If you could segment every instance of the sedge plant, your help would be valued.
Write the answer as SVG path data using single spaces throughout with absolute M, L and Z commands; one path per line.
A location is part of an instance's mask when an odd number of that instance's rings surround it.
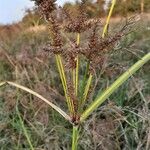
M 106 35 L 108 28 L 113 9 L 117 0 L 112 0 L 112 4 L 108 15 L 107 20 L 102 33 L 100 37 L 99 30 L 102 26 L 100 20 L 96 18 L 91 20 L 87 15 L 84 6 L 86 5 L 86 1 L 82 0 L 78 10 L 79 13 L 72 17 L 71 13 L 67 10 L 59 8 L 59 12 L 54 0 L 34 0 L 40 12 L 46 20 L 49 31 L 50 43 L 47 44 L 44 49 L 46 51 L 55 57 L 57 67 L 61 81 L 67 106 L 68 107 L 68 111 L 63 110 L 36 92 L 28 88 L 13 82 L 7 81 L 1 82 L 0 85 L 1 86 L 8 84 L 31 94 L 37 97 L 47 104 L 55 110 L 70 123 L 72 124 L 72 150 L 77 150 L 79 135 L 79 129 L 81 125 L 91 114 L 94 111 L 104 102 L 127 80 L 139 69 L 146 63 L 150 60 L 150 53 L 147 54 L 132 66 L 124 73 L 113 82 L 100 96 L 96 97 L 87 108 L 85 108 L 90 92 L 93 83 L 95 78 L 95 73 L 100 70 L 104 62 L 108 60 L 110 51 L 113 51 L 113 48 L 118 41 L 124 36 L 128 33 L 129 26 L 133 23 L 130 22 L 123 26 L 118 32 L 113 35 Z M 87 43 L 81 45 L 81 35 L 88 31 L 90 34 L 87 39 Z M 86 66 L 82 77 L 79 75 L 82 59 L 85 61 Z M 66 35 L 70 33 L 74 36 L 73 40 Z M 60 19 L 62 16 L 63 20 Z M 27 133 L 25 132 L 27 137 Z M 32 149 L 34 149 L 32 145 Z M 29 139 L 26 140 L 30 141 Z M 66 38 L 66 40 L 63 39 Z

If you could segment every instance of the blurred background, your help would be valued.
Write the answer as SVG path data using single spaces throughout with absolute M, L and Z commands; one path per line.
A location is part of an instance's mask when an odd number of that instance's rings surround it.
M 28 87 L 39 93 L 65 110 L 66 107 L 63 93 L 54 58 L 49 56 L 46 52 L 43 51 L 43 46 L 50 40 L 48 34 L 45 20 L 41 17 L 32 1 L 26 0 L 4 0 L 0 2 L 0 82 L 6 80 L 14 81 L 20 84 Z M 150 150 L 150 64 L 148 63 L 113 94 L 104 105 L 97 110 L 87 121 L 81 133 L 81 137 L 79 145 L 79 150 Z M 71 125 L 64 121 L 62 117 L 40 100 L 26 93 L 11 87 L 7 86 L 5 87 L 0 87 L 0 150 L 26 150 L 30 149 L 23 130 L 20 115 L 33 145 L 36 150 L 69 150 L 71 141 Z M 130 66 L 137 61 L 143 56 L 150 51 L 150 0 L 117 0 L 117 2 L 110 22 L 109 33 L 112 34 L 127 22 L 132 16 L 138 16 L 140 19 L 134 26 L 131 33 L 124 37 L 117 47 L 116 52 L 112 56 L 107 68 L 103 72 L 95 90 L 95 94 L 99 94 L 122 73 Z M 85 9 L 89 18 L 100 18 L 104 25 L 108 13 L 111 0 L 87 0 Z M 57 4 L 66 9 L 70 10 L 73 17 L 76 14 L 80 1 L 76 0 L 58 0 Z M 88 35 L 85 33 L 82 37 L 82 42 L 86 42 L 83 38 Z M 86 66 L 81 64 L 83 69 Z M 73 37 L 76 35 L 70 35 Z

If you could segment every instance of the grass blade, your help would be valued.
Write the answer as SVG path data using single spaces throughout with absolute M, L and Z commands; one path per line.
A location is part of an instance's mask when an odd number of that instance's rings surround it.
M 6 84 L 6 82 L 1 82 L 0 85 L 0 87 Z
M 71 112 L 73 115 L 74 111 L 74 107 L 70 98 L 67 93 L 67 83 L 64 69 L 61 57 L 60 55 L 56 55 L 56 62 L 59 73 L 63 87 L 64 92 L 67 103 L 67 105 L 70 113 Z
M 92 80 L 92 75 L 90 74 L 89 78 L 85 87 L 85 90 L 83 96 L 82 103 L 83 105 L 86 100 L 90 87 Z
M 26 138 L 31 150 L 35 150 L 34 149 L 29 136 L 24 124 L 24 123 L 21 117 L 20 113 L 18 109 L 18 106 L 16 106 L 16 110 L 20 123 L 24 133 L 24 135 Z
M 79 75 L 79 57 L 77 54 L 76 61 L 76 67 L 77 68 L 73 69 L 73 83 L 75 91 L 76 97 L 78 94 L 78 89 Z M 79 45 L 80 43 L 80 33 L 77 33 L 77 39 L 76 44 Z
M 76 84 L 75 86 L 76 88 L 75 87 L 76 95 L 78 95 L 78 84 L 79 80 L 78 82 L 79 78 L 79 56 L 77 56 L 76 60 L 77 58 L 76 67 Z M 77 45 L 81 44 L 80 43 L 80 33 L 77 33 Z
M 105 36 L 105 35 L 107 32 L 108 27 L 110 20 L 114 7 L 116 3 L 116 0 L 112 0 L 112 2 L 109 13 L 107 18 L 106 23 L 103 30 L 102 37 L 103 39 Z
M 69 115 L 68 115 L 61 109 L 57 106 L 52 103 L 48 100 L 36 92 L 28 88 L 21 85 L 17 84 L 16 83 L 7 81 L 8 82 L 5 82 L 6 83 L 10 85 L 20 89 L 29 93 L 37 97 L 45 102 L 49 105 L 60 114 L 65 118 L 65 119 L 70 121 L 71 119 Z M 4 85 L 4 82 L 3 81 L 1 84 L 0 82 L 0 85 Z
M 110 86 L 109 87 L 109 88 L 104 91 L 103 94 L 96 99 L 84 112 L 81 116 L 80 120 L 81 122 L 85 120 L 92 112 L 104 102 L 107 98 L 121 86 L 126 80 L 130 77 L 139 69 L 147 62 L 150 60 L 150 53 L 147 54 L 140 60 L 131 67 L 123 74 Z
M 79 56 L 77 56 L 76 60 L 77 58 L 76 62 L 77 60 L 76 65 L 76 73 L 75 78 L 76 76 L 75 85 L 75 92 L 77 97 L 78 93 L 78 84 L 79 80 L 78 82 L 79 78 Z

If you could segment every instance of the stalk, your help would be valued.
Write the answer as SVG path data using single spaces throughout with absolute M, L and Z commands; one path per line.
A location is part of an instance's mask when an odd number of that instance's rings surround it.
M 92 82 L 92 75 L 90 74 L 89 78 L 85 87 L 85 92 L 84 90 L 82 101 L 81 99 L 81 103 L 83 106 L 85 101 L 86 101 L 90 87 L 90 86 Z
M 88 94 L 92 81 L 92 76 L 91 73 L 88 79 L 87 84 L 86 84 L 84 92 L 81 98 L 80 103 L 78 110 L 78 111 L 80 115 L 82 111 L 87 98 Z
M 116 0 L 112 0 L 112 2 L 109 13 L 107 18 L 106 23 L 104 27 L 103 33 L 102 34 L 102 38 L 104 38 L 106 33 L 107 33 L 108 26 L 110 21 L 110 19 L 112 15 L 113 10 L 116 3 Z
M 84 93 L 84 89 L 86 85 L 86 82 L 89 69 L 90 63 L 90 61 L 88 61 L 86 67 L 83 79 L 81 87 L 81 98 L 84 96 L 82 94 Z
M 100 96 L 95 100 L 94 101 L 85 111 L 81 116 L 80 120 L 81 122 L 85 120 L 94 110 L 98 107 L 113 93 L 128 79 L 139 69 L 146 63 L 150 60 L 150 53 L 147 54 L 140 60 L 131 67 L 123 74 L 110 86 L 109 87 L 109 88 L 105 90 L 101 96 Z
M 78 82 L 79 78 L 79 56 L 77 56 L 76 61 L 76 67 L 77 68 L 73 69 L 73 83 L 74 85 L 76 97 L 78 94 L 78 84 L 79 80 Z M 80 43 L 80 33 L 77 33 L 77 41 L 76 42 L 78 46 Z
M 81 44 L 80 43 L 80 33 L 77 33 L 77 45 Z
M 67 81 L 66 80 L 64 68 L 62 63 L 61 56 L 59 55 L 54 56 L 56 57 L 56 62 L 59 73 L 63 87 L 64 92 L 68 107 L 70 113 L 73 114 L 74 113 L 74 109 L 73 104 L 70 98 L 67 93 Z
M 32 144 L 28 133 L 26 128 L 24 124 L 24 122 L 21 117 L 20 113 L 18 109 L 18 101 L 17 99 L 17 104 L 16 109 L 17 115 L 19 119 L 21 125 L 24 135 L 25 136 L 30 147 L 30 150 L 34 150 L 34 148 Z
M 76 62 L 77 60 L 76 65 L 76 72 L 75 85 L 76 88 L 75 89 L 76 95 L 78 95 L 78 84 L 79 80 L 78 82 L 79 78 L 79 56 L 77 56 L 77 58 Z
M 75 95 L 76 93 L 76 69 L 73 69 L 72 72 L 73 85 L 75 90 Z
M 72 150 L 77 150 L 78 141 L 79 131 L 78 129 L 80 128 L 77 126 L 73 126 L 72 139 Z

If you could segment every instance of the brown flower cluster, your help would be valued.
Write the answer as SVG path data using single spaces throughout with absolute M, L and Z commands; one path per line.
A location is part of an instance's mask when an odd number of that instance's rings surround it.
M 66 61 L 66 68 L 69 69 L 75 69 L 76 67 L 76 59 L 78 54 L 80 54 L 81 49 L 80 51 L 81 47 L 80 49 L 79 45 L 76 44 L 76 41 L 71 41 L 71 43 L 64 52 L 63 55 Z
M 65 25 L 64 28 L 66 32 L 81 33 L 91 28 L 92 28 L 92 26 L 96 23 L 100 22 L 100 20 L 98 19 L 92 19 L 90 20 L 88 19 L 84 16 L 81 15 L 77 17 L 73 20 L 70 19 Z
M 132 24 L 132 20 L 124 26 L 123 27 L 120 31 L 112 35 L 106 35 L 105 38 L 101 38 L 99 32 L 101 25 L 100 19 L 89 19 L 87 16 L 86 12 L 84 10 L 84 5 L 86 4 L 86 0 L 82 0 L 78 10 L 79 12 L 76 16 L 72 17 L 70 13 L 60 8 L 58 10 L 55 4 L 56 0 L 36 0 L 36 4 L 39 8 L 40 12 L 42 13 L 46 20 L 48 24 L 49 31 L 50 37 L 50 43 L 45 46 L 44 50 L 49 52 L 53 54 L 61 54 L 65 61 L 66 68 L 71 70 L 76 68 L 77 62 L 77 56 L 82 56 L 87 59 L 90 64 L 90 70 L 92 74 L 97 68 L 100 69 L 101 67 L 107 59 L 107 55 L 112 51 L 118 41 L 120 41 L 123 36 L 127 33 L 129 28 Z M 67 89 L 68 95 L 71 99 L 73 103 L 74 108 L 76 115 L 71 118 L 73 118 L 72 122 L 76 122 L 79 118 L 78 117 L 78 109 L 79 105 L 78 101 L 78 97 L 76 94 L 74 85 L 72 85 L 72 79 L 73 77 L 71 76 L 69 81 L 67 81 Z M 72 41 L 71 37 L 75 35 L 73 34 L 68 34 L 68 32 L 74 33 L 78 33 L 83 35 L 85 43 L 80 42 L 78 45 L 76 40 L 73 40 L 77 38 L 78 37 L 74 36 Z M 64 15 L 63 21 L 60 21 L 60 16 Z M 88 31 L 86 34 L 82 32 Z
M 108 54 L 112 51 L 118 41 L 120 41 L 122 37 L 126 34 L 127 34 L 128 24 L 125 25 L 119 32 L 114 34 L 115 35 L 108 35 L 104 38 L 101 38 L 97 33 L 98 27 L 97 23 L 93 28 L 92 32 L 88 39 L 88 45 L 80 50 L 80 54 L 84 55 L 87 59 L 88 60 L 90 61 L 90 65 L 91 69 L 100 68 L 106 60 L 107 59 L 106 56 Z
M 62 53 L 63 49 L 63 43 L 60 31 L 60 26 L 55 18 L 56 17 L 52 14 L 49 15 L 50 17 L 48 21 L 49 35 L 50 39 L 50 43 L 49 43 L 45 46 L 44 50 L 54 54 L 58 54 Z
M 46 19 L 49 19 L 49 14 L 55 10 L 56 8 L 56 3 L 55 5 L 56 0 L 31 0 L 36 2 L 34 3 L 37 5 L 40 12 Z
M 73 15 L 68 11 L 64 10 L 63 9 L 64 15 L 66 15 L 67 19 L 64 24 L 63 27 L 66 32 L 79 33 L 81 33 L 91 28 L 92 28 L 92 26 L 96 23 L 100 23 L 100 19 L 90 19 L 88 18 L 84 8 L 86 3 L 86 0 L 82 0 L 80 6 L 79 6 L 77 15 L 73 18 L 71 16 Z
M 37 0 L 35 5 L 38 5 L 39 9 L 46 18 L 48 22 L 49 31 L 50 35 L 50 43 L 43 49 L 45 50 L 51 52 L 49 53 L 58 54 L 62 54 L 64 57 L 66 61 L 66 66 L 69 70 L 70 69 L 76 68 L 76 61 L 77 55 L 83 55 L 90 63 L 90 67 L 96 69 L 94 68 L 100 67 L 106 59 L 106 54 L 107 54 L 112 50 L 115 45 L 124 35 L 127 31 L 129 26 L 132 25 L 132 21 L 131 21 L 124 26 L 123 27 L 119 32 L 112 35 L 106 35 L 105 38 L 101 38 L 99 34 L 98 33 L 99 28 L 101 27 L 100 20 L 101 19 L 92 19 L 88 18 L 86 13 L 84 10 L 84 6 L 86 5 L 86 1 L 82 0 L 78 9 L 78 13 L 73 19 L 71 13 L 66 10 L 62 8 L 57 9 L 56 4 L 55 5 L 56 0 Z M 87 30 L 89 30 L 90 36 L 89 36 L 87 40 L 87 44 L 83 45 L 82 44 L 78 45 L 77 45 L 75 40 L 73 40 L 73 42 L 69 39 L 70 40 L 69 44 L 65 44 L 62 37 L 61 32 L 66 31 L 66 32 L 81 33 Z M 63 22 L 60 22 L 58 17 L 60 12 L 65 16 Z M 90 33 L 91 29 L 93 33 Z M 60 30 L 63 29 L 63 31 Z
M 58 54 L 62 53 L 63 49 L 62 48 L 62 40 L 60 32 L 60 24 L 58 22 L 57 17 L 57 13 L 56 0 L 33 0 L 38 7 L 38 8 L 40 12 L 46 20 L 48 24 L 50 41 L 43 49 L 46 51 L 49 51 L 51 53 Z
M 63 44 L 61 35 L 60 30 L 60 26 L 57 22 L 57 21 L 53 15 L 52 13 L 51 16 L 49 19 L 49 24 L 48 24 L 50 36 L 51 44 L 52 53 L 53 51 L 55 55 L 56 54 L 63 52 L 62 51 L 62 46 Z

